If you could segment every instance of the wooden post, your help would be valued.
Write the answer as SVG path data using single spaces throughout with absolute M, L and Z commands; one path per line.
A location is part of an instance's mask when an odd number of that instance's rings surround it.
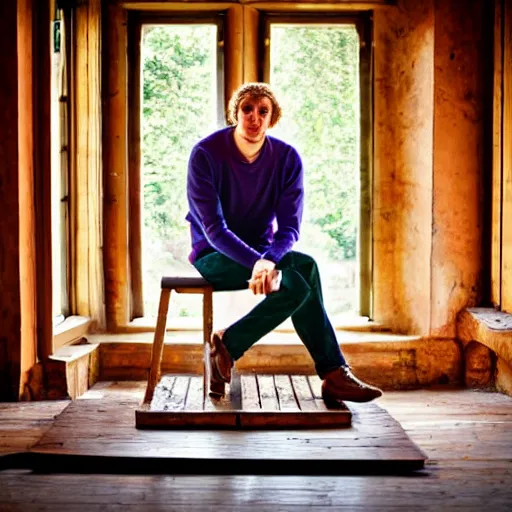
M 244 77 L 243 74 L 243 11 L 241 5 L 233 5 L 227 12 L 225 46 L 225 103 L 227 112 L 228 102 L 235 90 L 242 85 Z
M 502 286 L 501 293 L 502 309 L 508 312 L 512 312 L 512 230 L 511 226 L 512 212 L 512 1 L 506 0 L 504 4 L 504 37 L 503 60 L 503 132 L 502 136 L 503 152 L 503 179 L 502 184 L 503 190 L 502 223 L 502 266 L 501 270 Z
M 259 80 L 260 73 L 259 58 L 259 11 L 244 4 L 243 9 L 243 79 L 244 83 L 251 82 L 255 82 Z
M 104 152 L 103 166 L 104 170 L 104 258 L 107 328 L 112 332 L 127 323 L 129 318 L 128 309 L 128 230 L 127 226 L 128 212 L 127 176 L 128 172 L 127 125 L 127 23 L 126 10 L 109 3 L 106 8 L 106 18 L 103 31 L 105 35 L 104 74 Z
M 129 19 L 129 62 L 128 66 L 129 78 L 129 107 L 128 111 L 129 121 L 129 210 L 129 245 L 131 288 L 131 310 L 130 319 L 144 317 L 142 265 L 142 195 L 141 170 L 141 132 L 140 128 L 141 118 L 141 45 L 142 29 L 140 21 Z
M 35 186 L 35 203 L 37 223 L 36 237 L 37 295 L 37 355 L 40 360 L 45 360 L 52 354 L 53 336 L 53 286 L 60 286 L 60 279 L 52 275 L 52 242 L 51 145 L 51 56 L 53 50 L 50 46 L 50 30 L 51 22 L 49 1 L 35 2 L 33 50 L 35 55 L 34 64 L 34 109 L 35 113 L 34 128 Z
M 501 259 L 502 227 L 502 175 L 503 165 L 502 154 L 503 86 L 503 19 L 502 0 L 496 0 L 494 16 L 494 68 L 493 91 L 493 128 L 492 175 L 492 189 L 491 264 L 491 300 L 494 305 L 499 307 L 501 303 Z

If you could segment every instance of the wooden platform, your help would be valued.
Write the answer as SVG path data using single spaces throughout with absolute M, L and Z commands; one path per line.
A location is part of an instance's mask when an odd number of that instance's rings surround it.
M 422 469 L 426 456 L 409 438 L 400 425 L 383 409 L 373 403 L 351 405 L 352 427 L 339 429 L 221 430 L 139 430 L 135 428 L 134 413 L 143 396 L 144 383 L 140 383 L 138 393 L 133 393 L 135 383 L 99 383 L 82 398 L 70 404 L 56 419 L 54 425 L 30 451 L 29 466 L 39 470 L 97 472 L 197 473 L 276 474 L 307 474 L 322 473 L 337 474 L 402 473 Z
M 212 398 L 203 392 L 203 378 L 198 376 L 183 376 L 167 375 L 162 378 L 155 390 L 151 403 L 142 405 L 136 412 L 136 428 L 178 428 L 182 427 L 243 428 L 309 428 L 350 427 L 352 414 L 349 408 L 342 406 L 335 409 L 328 409 L 321 397 L 321 381 L 317 376 L 294 375 L 234 375 L 231 386 L 227 386 L 226 396 L 218 399 Z

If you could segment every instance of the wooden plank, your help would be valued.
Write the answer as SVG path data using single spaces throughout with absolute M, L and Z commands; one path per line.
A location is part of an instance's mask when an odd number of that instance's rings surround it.
M 274 380 L 274 376 L 270 375 L 258 375 L 257 378 L 258 388 L 260 397 L 261 409 L 264 410 L 279 410 L 279 406 Z
M 105 9 L 106 19 L 104 25 L 104 32 L 106 36 L 104 43 L 105 80 L 104 87 L 104 138 L 103 165 L 105 181 L 104 200 L 104 230 L 109 236 L 105 238 L 104 251 L 105 273 L 105 297 L 108 330 L 114 333 L 118 326 L 125 325 L 128 321 L 128 241 L 127 226 L 128 212 L 127 183 L 128 166 L 127 113 L 128 96 L 127 91 L 127 50 L 126 11 L 110 2 Z
M 176 380 L 176 376 L 165 375 L 160 381 L 156 387 L 151 400 L 150 405 L 150 411 L 162 411 L 166 410 L 166 405 L 168 401 L 171 397 L 173 392 L 173 388 Z
M 503 95 L 503 23 L 502 0 L 494 1 L 494 66 L 493 89 L 493 125 L 492 142 L 493 146 L 492 157 L 492 215 L 491 238 L 491 302 L 498 308 L 501 304 L 501 259 L 502 227 L 502 174 L 503 170 L 502 149 Z
M 508 312 L 512 312 L 512 230 L 510 224 L 512 217 L 512 4 L 509 0 L 504 5 L 504 37 L 503 60 L 503 135 L 502 141 L 503 147 L 503 196 L 502 217 L 503 221 L 502 230 L 502 264 L 501 275 L 502 279 L 501 298 L 502 309 Z
M 286 375 L 274 375 L 275 388 L 277 393 L 277 395 L 279 406 L 280 411 L 298 411 L 299 407 L 295 395 L 290 376 Z
M 190 381 L 190 377 L 184 376 L 177 376 L 172 390 L 172 394 L 167 402 L 167 406 L 166 410 L 173 411 L 179 411 L 184 409 L 189 387 Z
M 351 426 L 351 413 L 346 411 L 334 412 L 326 414 L 319 414 L 288 411 L 273 411 L 248 412 L 242 411 L 239 415 L 241 428 L 264 428 L 268 429 L 277 428 L 281 429 L 286 428 L 292 429 L 317 428 L 330 428 L 334 427 L 339 428 Z
M 307 376 L 299 376 L 293 375 L 291 377 L 292 383 L 294 390 L 295 395 L 298 401 L 300 409 L 305 412 L 318 410 L 316 403 L 315 398 L 312 393 L 311 388 L 309 384 Z
M 0 454 L 15 453 L 23 452 L 33 446 L 51 427 L 56 416 L 64 410 L 71 402 L 68 400 L 59 400 L 57 401 L 50 401 L 7 403 L 0 403 Z
M 190 377 L 190 383 L 186 400 L 185 409 L 188 411 L 202 411 L 204 406 L 203 383 L 203 378 L 194 376 L 195 377 Z
M 255 375 L 241 375 L 242 397 L 242 409 L 246 411 L 257 410 L 259 411 L 261 408 L 258 389 L 257 378 Z

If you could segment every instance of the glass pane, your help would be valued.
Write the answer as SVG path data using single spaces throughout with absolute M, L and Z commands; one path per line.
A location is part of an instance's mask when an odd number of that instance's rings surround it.
M 359 38 L 354 25 L 315 25 L 271 24 L 270 81 L 282 105 L 283 117 L 271 133 L 295 146 L 302 157 L 305 169 L 305 209 L 301 237 L 296 249 L 310 254 L 317 260 L 321 272 L 326 309 L 334 325 L 338 325 L 358 314 L 359 292 L 357 241 L 358 237 L 360 155 Z
M 67 145 L 68 135 L 67 130 L 66 67 L 65 50 L 64 23 L 62 19 L 54 22 L 51 30 L 52 42 L 51 109 L 51 189 L 52 223 L 52 298 L 54 325 L 62 322 L 67 312 L 67 271 L 66 267 L 67 257 L 67 208 L 69 203 L 64 199 L 67 195 Z
M 160 280 L 163 275 L 186 274 L 193 270 L 188 260 L 190 249 L 189 223 L 184 219 L 188 210 L 186 195 L 187 165 L 192 146 L 202 138 L 219 128 L 217 72 L 217 26 L 213 24 L 167 25 L 147 25 L 143 27 L 142 61 L 143 87 L 141 128 L 142 132 L 143 224 L 143 285 L 145 317 L 155 317 L 157 313 L 160 288 Z M 169 317 L 182 317 L 181 326 L 187 325 L 187 319 L 200 328 L 201 302 L 197 296 L 180 295 L 172 298 Z

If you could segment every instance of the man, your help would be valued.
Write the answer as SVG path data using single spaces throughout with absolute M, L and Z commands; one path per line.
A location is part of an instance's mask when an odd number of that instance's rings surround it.
M 222 394 L 225 383 L 230 382 L 232 365 L 251 346 L 290 316 L 297 333 L 313 358 L 318 375 L 323 379 L 322 396 L 327 403 L 334 405 L 342 401 L 367 402 L 382 395 L 381 391 L 358 380 L 352 373 L 341 352 L 333 329 L 324 309 L 319 272 L 316 263 L 310 256 L 291 250 L 299 237 L 304 195 L 302 161 L 296 150 L 287 144 L 265 133 L 277 123 L 281 115 L 281 108 L 269 86 L 262 83 L 249 83 L 236 91 L 230 101 L 229 120 L 233 126 L 219 130 L 199 142 L 192 150 L 188 170 L 187 192 L 190 210 L 187 217 L 191 225 L 192 249 L 190 260 L 205 279 L 217 290 L 240 290 L 248 287 L 256 294 L 263 294 L 267 297 L 245 316 L 224 331 L 214 333 L 211 342 L 210 366 L 211 370 L 210 395 Z

